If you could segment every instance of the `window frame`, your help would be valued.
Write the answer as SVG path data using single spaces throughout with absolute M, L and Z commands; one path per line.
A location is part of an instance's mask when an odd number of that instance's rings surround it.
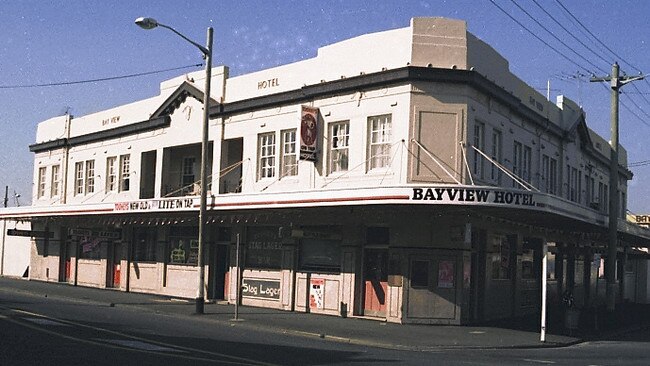
M 532 159 L 532 149 L 530 146 L 523 144 L 522 165 L 522 177 L 526 182 L 531 183 Z
M 492 129 L 492 144 L 491 159 L 496 162 L 500 164 L 502 157 L 502 132 L 496 129 Z M 491 164 L 491 172 L 490 176 L 492 180 L 498 184 L 501 184 L 502 174 L 501 170 L 494 164 Z
M 190 194 L 194 192 L 194 184 L 197 183 L 196 176 L 196 171 L 197 157 L 193 156 L 184 156 L 181 161 L 180 182 L 181 187 L 181 191 L 184 195 L 186 194 Z
M 475 121 L 474 127 L 473 146 L 477 149 L 483 152 L 485 144 L 485 123 L 477 121 Z M 484 177 L 484 158 L 478 151 L 474 150 L 473 153 L 474 157 L 473 162 L 473 172 L 476 178 L 483 179 Z
M 523 158 L 522 156 L 523 148 L 523 144 L 520 142 L 515 140 L 513 143 L 513 153 L 512 168 L 512 172 L 516 177 L 524 178 L 520 176 L 522 169 L 522 162 Z M 513 187 L 519 186 L 519 183 L 513 179 Z
M 84 193 L 85 184 L 84 177 L 84 163 L 85 162 L 81 161 L 79 162 L 75 162 L 74 191 L 74 196 L 83 195 Z
M 51 197 L 58 197 L 60 194 L 60 166 L 61 165 L 57 164 L 52 166 L 51 173 L 51 177 L 50 193 Z
M 367 142 L 368 146 L 368 171 L 379 169 L 385 169 L 390 166 L 391 158 L 392 128 L 392 114 L 381 114 L 383 115 L 370 116 L 367 118 L 368 138 Z
M 118 190 L 118 177 L 117 156 L 111 156 L 106 158 L 106 185 L 105 190 L 108 194 L 108 192 L 113 192 Z
M 328 125 L 328 174 L 347 172 L 349 168 L 349 153 L 350 121 L 347 120 L 331 122 Z M 337 129 L 335 134 L 335 128 Z M 342 129 L 341 127 L 346 127 Z
M 293 176 L 297 176 L 298 172 L 297 136 L 297 129 L 288 129 L 280 131 L 281 143 L 280 147 L 281 151 L 280 156 L 280 178 Z
M 273 178 L 276 176 L 276 136 L 275 132 L 258 133 L 258 168 L 257 170 L 258 180 Z
M 130 154 L 124 154 L 120 155 L 119 164 L 119 176 L 118 191 L 121 192 L 130 190 Z
M 549 193 L 552 194 L 557 194 L 557 183 L 558 173 L 557 169 L 558 163 L 557 165 L 557 160 L 553 158 L 550 158 L 549 177 L 550 185 L 550 189 Z
M 85 171 L 84 178 L 85 176 L 85 181 L 84 185 L 86 194 L 94 193 L 95 183 L 95 160 L 94 159 L 90 160 L 85 160 Z
M 47 167 L 39 167 L 38 171 L 38 175 L 37 198 L 38 199 L 44 198 L 46 189 Z

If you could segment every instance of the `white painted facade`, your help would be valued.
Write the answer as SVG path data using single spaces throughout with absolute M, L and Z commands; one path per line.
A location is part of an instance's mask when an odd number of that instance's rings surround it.
M 0 226 L 2 229 L 0 236 L 0 275 L 12 277 L 27 277 L 30 260 L 31 241 L 30 237 L 11 235 L 11 230 L 30 230 L 31 226 L 29 222 L 25 222 L 5 219 L 0 221 Z

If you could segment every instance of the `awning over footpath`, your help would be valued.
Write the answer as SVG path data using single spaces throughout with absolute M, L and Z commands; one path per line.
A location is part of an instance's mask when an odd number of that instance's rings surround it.
M 308 191 L 257 193 L 252 194 L 238 193 L 207 197 L 207 223 L 261 222 L 272 212 L 280 212 L 290 210 L 303 210 L 308 211 L 346 207 L 358 207 L 389 206 L 423 210 L 434 208 L 442 212 L 463 210 L 488 219 L 531 226 L 548 230 L 555 230 L 597 240 L 607 235 L 608 216 L 604 213 L 577 204 L 554 195 L 531 191 L 481 186 L 442 185 L 412 186 L 395 187 L 313 190 Z M 22 221 L 63 220 L 91 220 L 99 225 L 168 225 L 196 221 L 199 208 L 199 196 L 188 196 L 171 198 L 149 199 L 104 203 L 69 205 L 32 206 L 1 209 L 0 218 Z M 650 247 L 650 230 L 619 219 L 619 237 L 632 246 Z

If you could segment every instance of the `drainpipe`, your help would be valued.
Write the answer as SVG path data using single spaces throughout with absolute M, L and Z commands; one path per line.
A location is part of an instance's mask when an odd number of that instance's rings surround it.
M 68 113 L 66 113 L 66 121 L 64 129 L 65 142 L 63 148 L 63 161 L 62 163 L 63 167 L 61 176 L 63 181 L 62 181 L 61 204 L 66 204 L 67 200 L 68 173 L 69 161 L 69 147 L 68 143 L 70 136 L 70 129 L 71 121 L 73 117 Z
M 2 240 L 2 245 L 0 259 L 0 276 L 4 275 L 4 257 L 6 241 L 6 232 L 7 218 L 3 219 Z M 8 186 L 6 186 L 4 200 L 4 208 L 6 208 L 8 204 Z
M 6 240 L 6 236 L 7 218 L 3 219 L 2 240 L 2 244 L 0 260 L 0 276 L 4 276 L 4 262 L 5 252 Z

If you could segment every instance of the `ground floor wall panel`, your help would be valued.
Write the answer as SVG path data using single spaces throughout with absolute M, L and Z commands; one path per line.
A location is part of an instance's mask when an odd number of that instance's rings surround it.
M 492 220 L 455 211 L 446 214 L 424 207 L 401 209 L 396 208 L 328 209 L 327 214 L 303 215 L 289 211 L 277 216 L 269 215 L 263 223 L 238 218 L 227 222 L 212 222 L 207 225 L 208 238 L 204 250 L 206 300 L 224 299 L 233 304 L 347 317 L 361 316 L 396 323 L 441 324 L 464 324 L 536 314 L 541 309 L 541 256 L 547 233 L 534 227 Z M 59 281 L 77 285 L 156 294 L 191 299 L 198 293 L 196 228 L 190 222 L 159 226 L 148 223 L 156 220 L 134 220 L 117 228 L 97 224 L 74 228 L 72 223 L 50 228 L 56 235 L 48 242 L 32 240 L 31 278 L 46 281 Z M 570 288 L 580 305 L 589 306 L 599 296 L 597 274 L 590 263 L 595 253 L 586 246 L 573 241 L 575 237 L 554 233 L 550 300 L 559 303 L 563 292 Z

